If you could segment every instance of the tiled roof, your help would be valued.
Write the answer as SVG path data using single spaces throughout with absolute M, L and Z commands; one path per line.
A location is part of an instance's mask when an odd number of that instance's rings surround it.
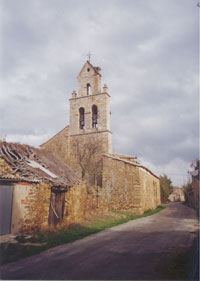
M 33 180 L 25 178 L 26 177 L 19 176 L 15 176 L 11 174 L 9 175 L 0 175 L 0 183 L 1 181 L 6 182 L 19 182 L 19 181 L 31 183 L 39 183 L 40 181 L 41 180 L 33 179 Z
M 44 149 L 40 150 L 30 146 L 17 143 L 9 143 L 0 141 L 0 158 L 4 159 L 11 169 L 12 172 L 3 173 L 3 175 L 0 170 L 0 179 L 9 180 L 16 180 L 22 181 L 33 182 L 48 181 L 51 185 L 56 186 L 68 187 L 80 182 L 77 177 L 69 167 L 65 164 L 51 152 Z

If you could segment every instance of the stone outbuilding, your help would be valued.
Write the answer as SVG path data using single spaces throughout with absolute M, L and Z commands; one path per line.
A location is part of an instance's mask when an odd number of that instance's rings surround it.
M 16 143 L 9 143 L 0 141 L 0 235 L 11 233 L 16 234 L 28 230 L 38 230 L 50 226 L 54 226 L 62 222 L 67 209 L 66 194 L 72 187 L 80 184 L 80 180 L 78 178 L 67 165 L 62 162 L 58 157 L 49 151 L 36 149 L 27 145 L 23 145 Z

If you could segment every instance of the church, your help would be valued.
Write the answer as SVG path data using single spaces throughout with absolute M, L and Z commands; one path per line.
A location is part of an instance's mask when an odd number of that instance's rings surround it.
M 112 150 L 112 133 L 110 129 L 110 96 L 106 83 L 101 89 L 101 68 L 93 66 L 88 59 L 83 66 L 78 76 L 78 92 L 73 91 L 70 100 L 70 112 L 69 125 L 46 142 L 40 146 L 40 149 L 46 149 L 52 151 L 67 164 L 71 167 L 75 174 L 89 185 L 94 187 L 100 197 L 106 202 L 109 209 L 134 209 L 136 213 L 140 214 L 147 210 L 156 208 L 160 203 L 160 179 L 146 167 L 139 164 L 136 157 L 114 153 Z

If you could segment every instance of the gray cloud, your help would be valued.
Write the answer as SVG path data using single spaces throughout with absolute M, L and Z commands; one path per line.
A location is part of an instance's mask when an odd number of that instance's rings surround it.
M 74 0 L 20 0 L 16 1 L 2 0 L 0 6 L 2 12 L 1 23 L 1 60 L 0 127 L 0 136 L 7 136 L 7 140 L 26 142 L 37 146 L 59 131 L 68 124 L 69 108 L 68 100 L 73 90 L 78 88 L 76 78 L 84 63 L 89 50 L 93 53 L 92 64 L 102 66 L 102 83 L 107 82 L 111 96 L 112 126 L 114 151 L 136 155 L 157 173 L 168 172 L 175 184 L 181 184 L 185 178 L 182 174 L 186 173 L 186 167 L 198 154 L 198 11 L 195 0 L 170 0 L 166 1 L 154 0 L 112 0 L 108 1 Z

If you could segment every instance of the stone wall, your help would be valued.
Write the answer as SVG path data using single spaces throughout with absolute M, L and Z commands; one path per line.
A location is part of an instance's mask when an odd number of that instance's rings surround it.
M 160 195 L 160 182 L 159 178 L 152 174 L 149 170 L 144 167 L 139 167 L 139 171 L 140 185 L 142 195 L 141 199 L 141 203 L 143 211 L 154 209 L 161 204 Z
M 3 158 L 0 158 L 0 176 L 6 176 L 4 175 L 9 174 L 13 171 L 12 170 L 11 168 Z
M 141 204 L 141 197 L 142 195 L 140 185 L 139 173 L 139 169 L 135 166 L 128 164 L 122 160 L 117 160 L 111 157 L 103 156 L 103 188 L 105 192 L 108 202 L 109 209 L 122 210 L 128 210 L 133 209 L 137 213 L 142 213 Z
M 92 144 L 94 148 L 94 146 L 98 145 L 97 153 L 95 153 L 98 159 L 101 157 L 102 153 L 108 153 L 112 148 L 112 133 L 108 131 L 103 132 L 99 132 L 98 129 L 93 128 L 93 132 L 84 134 L 70 136 L 70 127 L 68 126 L 48 141 L 40 146 L 40 149 L 47 149 L 53 152 L 65 163 L 70 166 L 77 176 L 82 177 L 82 171 L 80 165 L 80 151 L 77 150 L 77 144 L 83 153 L 85 146 Z M 87 155 L 84 156 L 87 158 Z
M 111 142 L 111 134 L 107 133 L 108 132 L 102 133 L 100 133 L 96 132 L 98 133 L 72 136 L 70 138 L 70 148 L 71 146 L 70 155 L 70 163 L 68 163 L 74 172 L 81 178 L 82 178 L 82 170 L 85 166 L 87 173 L 89 172 L 92 177 L 95 171 L 96 174 L 98 168 L 99 170 L 101 165 L 102 159 L 102 153 L 107 153 L 109 147 Z
M 41 149 L 47 149 L 54 152 L 59 158 L 63 160 L 63 162 L 67 163 L 69 162 L 70 154 L 70 135 L 69 137 L 70 130 L 69 126 L 68 126 L 58 133 L 53 137 L 49 140 L 40 146 Z
M 50 185 L 44 182 L 42 183 L 36 184 L 32 184 L 29 189 L 29 192 L 24 200 L 25 201 L 24 203 L 26 211 L 24 217 L 24 219 L 23 232 L 29 232 L 41 230 L 49 228 L 48 227 L 48 220 L 49 212 L 50 200 L 51 190 Z
M 100 93 L 102 94 L 90 95 L 90 96 L 71 98 L 70 101 L 70 125 L 71 135 L 87 133 L 92 133 L 97 131 L 101 132 L 102 131 L 110 131 L 110 103 L 109 101 L 110 97 L 108 93 Z M 93 104 L 97 106 L 98 114 L 98 127 L 97 129 L 92 127 L 92 108 Z M 83 107 L 85 111 L 85 128 L 84 130 L 79 128 L 80 127 L 79 122 L 79 110 L 82 106 Z
M 104 155 L 103 160 L 103 188 L 105 192 L 105 196 L 108 201 L 108 207 L 111 209 L 127 209 L 132 210 L 136 213 L 141 214 L 145 211 L 149 209 L 153 209 L 160 205 L 160 189 L 159 178 L 154 175 L 144 168 L 137 164 L 132 163 L 121 159 L 106 155 Z
M 101 76 L 89 62 L 87 61 L 84 65 L 81 71 L 78 76 L 78 92 L 79 96 L 85 96 L 88 94 L 87 91 L 87 84 L 89 83 L 91 87 L 91 95 L 100 93 L 101 89 Z
M 10 230 L 12 234 L 26 233 L 34 231 L 48 228 L 48 220 L 50 200 L 50 195 L 51 191 L 49 185 L 44 183 L 36 184 L 25 182 L 11 183 L 13 182 L 5 182 L 4 185 L 13 186 L 12 211 L 11 222 L 11 226 Z M 4 214 L 0 214 L 1 216 Z
M 85 184 L 82 184 L 75 186 L 68 191 L 67 191 L 65 199 L 66 204 L 65 209 L 65 213 L 64 220 L 63 222 L 64 226 L 68 226 L 74 223 L 79 223 L 82 219 L 87 219 L 96 214 L 104 212 L 109 209 L 108 208 L 107 203 L 101 193 L 102 189 L 98 187 L 89 187 Z
M 35 231 L 40 231 L 52 229 L 48 224 L 49 211 L 50 205 L 51 189 L 50 185 L 46 183 L 34 184 L 20 183 L 15 185 L 15 189 L 13 207 L 12 229 L 12 233 L 31 233 Z M 106 202 L 97 187 L 89 187 L 82 183 L 74 186 L 65 192 L 65 198 L 64 215 L 63 222 L 59 225 L 57 225 L 57 228 L 67 227 L 75 223 L 79 223 L 81 220 L 90 218 L 92 215 L 104 212 L 108 209 L 106 205 Z
M 12 211 L 11 228 L 11 232 L 12 234 L 16 234 L 22 231 L 24 227 L 25 223 L 25 219 L 27 212 L 27 207 L 29 196 L 30 193 L 31 195 L 31 189 L 32 187 L 30 183 L 26 183 L 22 182 L 21 183 L 15 184 L 13 190 L 13 200 Z
M 74 223 L 79 223 L 81 220 L 90 218 L 94 214 L 102 213 L 108 210 L 131 210 L 137 214 L 141 214 L 147 210 L 156 208 L 160 203 L 160 190 L 159 179 L 146 168 L 132 162 L 127 161 L 108 155 L 103 155 L 103 182 L 101 187 L 95 185 L 90 187 L 83 183 L 71 187 L 65 194 L 65 198 L 64 217 L 63 221 L 59 227 L 67 227 Z M 51 193 L 51 186 L 44 182 L 39 184 L 18 183 L 15 187 L 14 200 L 13 207 L 14 213 L 12 221 L 13 227 L 13 233 L 19 232 L 30 233 L 34 231 L 49 229 L 48 225 L 48 221 Z

